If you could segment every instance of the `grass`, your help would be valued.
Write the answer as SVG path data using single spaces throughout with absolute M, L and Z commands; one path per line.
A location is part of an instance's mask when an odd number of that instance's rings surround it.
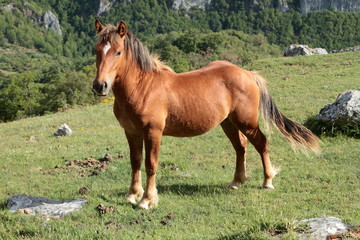
M 220 127 L 201 137 L 191 138 L 163 137 L 157 180 L 160 199 L 159 207 L 147 211 L 135 209 L 122 199 L 128 189 L 130 181 L 129 151 L 124 134 L 112 113 L 112 103 L 106 103 L 45 116 L 0 124 L 0 239 L 193 239 L 296 239 L 295 222 L 306 218 L 334 216 L 342 219 L 354 227 L 360 227 L 360 188 L 359 139 L 344 136 L 322 137 L 322 151 L 321 155 L 295 153 L 277 132 L 269 133 L 272 164 L 283 169 L 274 180 L 275 191 L 261 190 L 262 177 L 262 164 L 252 145 L 248 146 L 248 173 L 253 177 L 234 192 L 224 187 L 231 181 L 235 163 L 235 153 Z M 282 112 L 297 121 L 304 122 L 306 118 L 316 115 L 324 105 L 334 100 L 341 91 L 360 88 L 360 53 L 344 53 L 334 55 L 260 60 L 246 68 L 260 71 L 269 81 L 269 89 Z M 60 219 L 48 219 L 42 216 L 34 216 L 9 212 L 6 206 L 7 199 L 16 193 L 58 199 L 86 198 L 90 201 L 82 211 L 72 213 Z M 116 157 L 107 169 L 92 177 L 90 172 L 83 177 L 76 171 L 53 168 L 57 165 L 66 166 L 66 160 L 83 159 L 89 157 L 102 158 L 107 152 Z M 75 131 L 71 137 L 56 138 L 52 135 L 60 125 L 65 122 Z M 96 209 L 98 204 L 115 207 L 115 212 L 100 214 Z M 86 186 L 89 190 L 85 196 L 79 194 L 79 188 Z M 36 141 L 28 141 L 32 135 Z

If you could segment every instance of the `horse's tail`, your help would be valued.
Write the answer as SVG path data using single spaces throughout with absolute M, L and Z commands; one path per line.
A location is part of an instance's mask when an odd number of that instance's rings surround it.
M 283 114 L 279 111 L 266 86 L 266 80 L 255 72 L 253 76 L 260 90 L 261 98 L 260 100 L 261 104 L 261 111 L 266 125 L 268 128 L 271 122 L 278 130 L 291 144 L 293 146 L 299 147 L 303 149 L 308 148 L 315 152 L 319 153 L 319 141 L 318 137 L 314 135 L 311 131 L 302 125 L 288 118 Z

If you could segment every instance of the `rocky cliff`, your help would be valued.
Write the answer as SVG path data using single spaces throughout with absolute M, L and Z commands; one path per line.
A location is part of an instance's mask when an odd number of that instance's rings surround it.
M 301 12 L 302 14 L 306 14 L 312 11 L 316 11 L 324 9 L 333 9 L 341 11 L 360 11 L 360 1 L 358 0 L 300 0 L 300 4 Z
M 282 12 L 286 12 L 293 8 L 300 8 L 302 14 L 306 14 L 312 11 L 316 11 L 324 9 L 334 9 L 340 11 L 360 11 L 360 0 L 301 0 L 296 5 L 296 1 L 290 0 L 273 0 L 269 2 L 269 6 L 279 8 Z M 183 8 L 188 10 L 191 6 L 198 6 L 204 8 L 211 4 L 211 0 L 174 0 L 172 7 L 177 10 Z M 259 0 L 242 0 L 245 2 L 245 6 L 255 6 L 255 7 L 259 5 Z

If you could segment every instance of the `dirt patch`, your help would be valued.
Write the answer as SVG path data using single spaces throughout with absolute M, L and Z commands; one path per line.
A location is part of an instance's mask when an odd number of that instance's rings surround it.
M 96 159 L 91 157 L 83 159 L 84 160 L 69 160 L 65 161 L 65 165 L 64 166 L 60 165 L 56 165 L 53 169 L 49 170 L 45 170 L 41 169 L 41 171 L 45 174 L 54 174 L 59 171 L 66 172 L 77 172 L 81 177 L 90 176 L 96 176 L 100 174 L 100 172 L 106 171 L 108 168 L 114 157 L 110 154 L 105 154 L 104 158 Z
M 97 211 L 101 214 L 112 213 L 119 210 L 116 209 L 112 206 L 106 207 L 105 205 L 101 204 L 99 204 L 96 209 L 97 209 Z
M 86 195 L 88 193 L 89 189 L 88 188 L 84 186 L 85 187 L 81 187 L 79 190 L 79 194 L 84 195 Z
M 110 220 L 111 221 L 106 222 L 105 225 L 108 229 L 119 230 L 121 230 L 125 228 L 125 226 L 120 223 Z
M 360 228 L 358 229 L 352 230 L 348 232 L 340 234 L 336 234 L 328 236 L 326 239 L 327 240 L 335 240 L 352 239 L 360 239 Z

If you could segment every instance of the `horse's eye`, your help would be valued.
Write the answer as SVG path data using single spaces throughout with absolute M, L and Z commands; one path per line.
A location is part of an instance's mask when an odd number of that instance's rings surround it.
M 120 56 L 121 54 L 121 52 L 119 50 L 117 53 L 116 51 L 116 56 Z

